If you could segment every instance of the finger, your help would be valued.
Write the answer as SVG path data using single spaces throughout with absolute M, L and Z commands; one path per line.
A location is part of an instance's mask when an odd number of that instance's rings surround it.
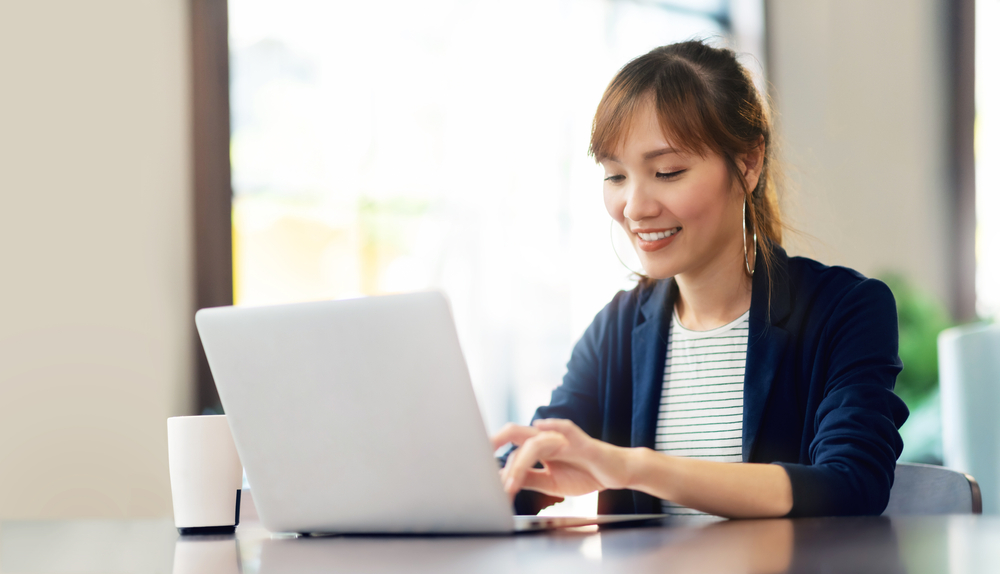
M 491 442 L 494 450 L 498 449 L 509 442 L 520 446 L 528 439 L 538 434 L 540 430 L 530 427 L 509 423 L 502 427 L 496 434 L 491 437 Z
M 506 464 L 501 470 L 501 483 L 506 486 L 509 479 L 517 473 L 522 471 L 523 468 L 533 469 L 539 461 L 533 458 L 529 461 L 517 462 L 527 456 L 530 458 L 534 455 L 532 451 L 526 452 L 522 447 L 510 452 L 506 460 Z
M 509 490 L 507 487 L 509 481 L 509 477 L 510 471 L 509 467 L 505 467 L 501 472 L 501 485 L 509 498 L 512 504 L 518 492 L 517 490 Z
M 572 450 L 578 455 L 588 456 L 585 451 L 591 450 L 594 440 L 585 432 L 571 420 L 563 419 L 545 419 L 536 421 L 535 428 L 541 431 L 548 432 L 557 432 L 565 436 Z
M 527 440 L 516 452 L 518 453 L 513 462 L 509 465 L 504 484 L 505 490 L 509 493 L 515 493 L 521 489 L 524 477 L 537 463 L 553 456 L 565 445 L 566 441 L 565 437 L 559 433 L 549 432 L 542 432 Z
M 560 432 L 564 434 L 569 434 L 583 431 L 575 424 L 575 423 L 567 419 L 538 419 L 532 422 L 532 426 L 540 430 L 551 430 Z
M 507 458 L 505 466 L 501 470 L 501 483 L 505 486 L 512 472 L 516 472 L 516 468 L 520 468 L 516 461 L 525 454 L 521 449 L 511 450 Z M 530 467 L 533 467 L 537 461 L 530 463 Z
M 514 450 L 509 453 L 506 460 L 505 466 L 501 470 L 500 477 L 501 475 L 501 484 L 506 485 L 508 478 L 513 467 L 514 462 L 518 456 L 518 450 Z

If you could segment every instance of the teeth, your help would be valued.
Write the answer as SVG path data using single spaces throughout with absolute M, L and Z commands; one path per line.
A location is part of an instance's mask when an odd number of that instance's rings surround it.
M 639 233 L 637 234 L 642 240 L 647 241 L 654 241 L 666 238 L 672 236 L 682 229 L 678 227 L 666 231 L 653 233 Z

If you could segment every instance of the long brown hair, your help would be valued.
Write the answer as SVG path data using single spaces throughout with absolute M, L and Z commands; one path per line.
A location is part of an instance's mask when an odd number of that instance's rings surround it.
M 746 195 L 746 222 L 748 234 L 756 233 L 759 239 L 758 254 L 762 259 L 766 274 L 771 275 L 774 263 L 774 246 L 781 246 L 782 226 L 776 187 L 777 176 L 772 145 L 772 128 L 770 115 L 748 72 L 738 61 L 733 50 L 711 47 L 699 41 L 690 41 L 657 48 L 629 62 L 616 75 L 607 88 L 598 106 L 593 123 L 590 151 L 597 161 L 610 156 L 627 134 L 631 120 L 645 97 L 652 95 L 659 122 L 664 133 L 669 135 L 672 144 L 685 151 L 702 155 L 709 149 L 724 159 L 732 181 L 738 182 Z M 756 187 L 751 190 L 737 164 L 737 157 L 756 149 L 762 142 L 764 146 L 762 170 Z

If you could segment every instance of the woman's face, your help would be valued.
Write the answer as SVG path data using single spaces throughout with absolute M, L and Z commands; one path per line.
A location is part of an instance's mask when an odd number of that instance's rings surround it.
M 607 211 L 623 228 L 628 235 L 648 276 L 659 279 L 685 274 L 695 274 L 725 265 L 733 265 L 737 254 L 742 265 L 742 193 L 735 193 L 723 157 L 708 151 L 704 157 L 676 150 L 661 129 L 651 98 L 647 97 L 634 116 L 627 135 L 613 156 L 600 160 L 605 170 L 604 198 Z

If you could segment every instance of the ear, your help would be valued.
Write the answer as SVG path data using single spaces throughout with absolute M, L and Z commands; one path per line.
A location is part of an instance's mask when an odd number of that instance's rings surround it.
M 755 189 L 758 183 L 762 170 L 765 153 L 765 145 L 762 137 L 760 138 L 757 145 L 753 149 L 746 153 L 737 156 L 736 161 L 738 167 L 751 191 Z

